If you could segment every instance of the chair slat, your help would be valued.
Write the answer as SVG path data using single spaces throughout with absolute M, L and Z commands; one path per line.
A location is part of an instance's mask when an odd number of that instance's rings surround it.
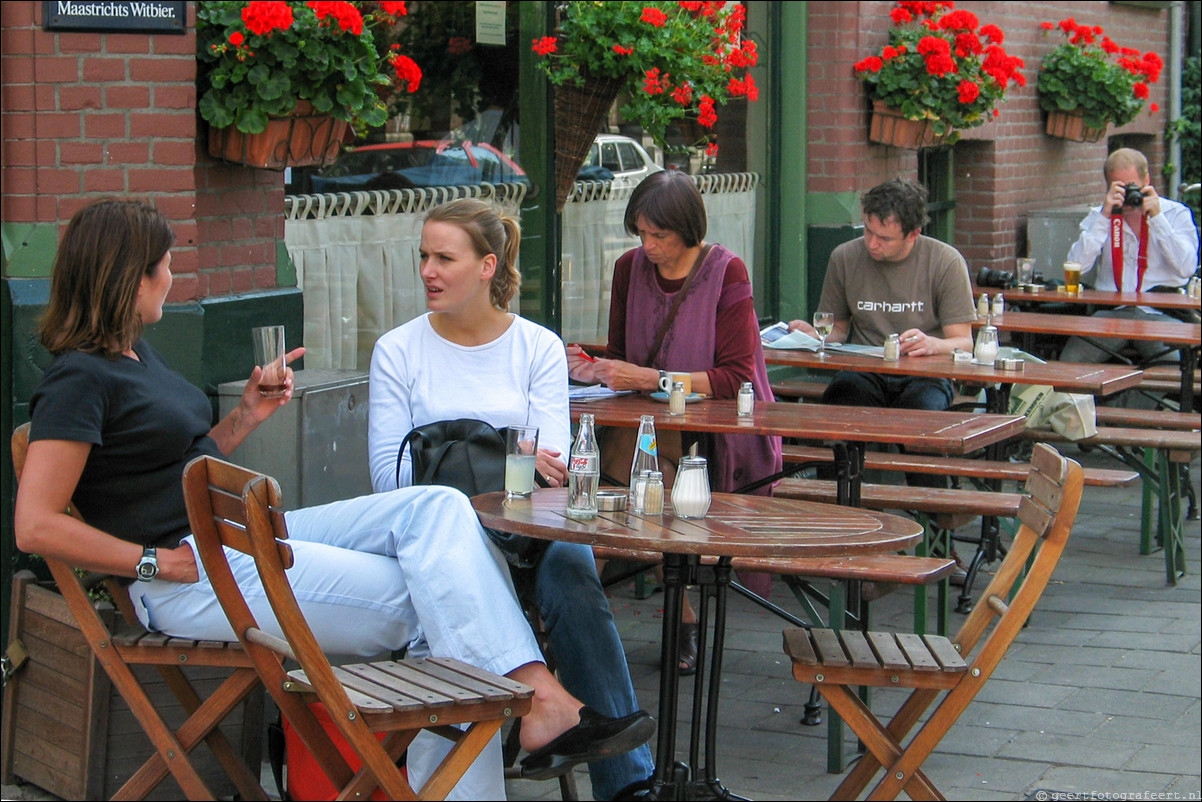
M 1038 501 L 1041 505 L 1050 509 L 1059 509 L 1063 496 L 1063 486 L 1053 478 L 1042 472 L 1032 471 L 1028 478 L 1025 488 L 1027 493 Z
M 374 712 L 385 712 L 393 709 L 391 705 L 351 688 L 343 686 L 352 704 L 363 710 Z M 316 688 L 309 679 L 307 673 L 302 669 L 295 669 L 288 672 L 288 676 L 296 683 L 297 687 L 293 690 L 306 693 L 316 693 Z
M 799 627 L 786 629 L 783 634 L 785 651 L 793 661 L 805 665 L 816 665 L 818 660 L 811 643 L 808 630 Z
M 458 688 L 449 689 L 459 693 L 455 694 L 443 692 L 426 687 L 413 681 L 416 673 L 407 668 L 408 664 L 395 661 L 388 661 L 368 664 L 349 664 L 342 666 L 344 670 L 390 688 L 395 692 L 428 705 L 451 704 L 457 698 L 471 698 L 468 693 Z
M 939 670 L 939 663 L 931 654 L 921 636 L 913 633 L 901 633 L 896 636 L 897 643 L 914 669 L 918 671 L 934 671 Z
M 456 674 L 462 675 L 492 687 L 501 689 L 522 699 L 533 693 L 530 687 L 504 676 L 490 673 L 483 670 L 458 661 L 435 657 L 414 661 L 420 665 L 433 665 Z
M 1017 517 L 1019 521 L 1040 536 L 1046 535 L 1055 517 L 1053 513 L 1036 500 L 1028 496 L 1021 501 Z
M 458 686 L 469 694 L 469 699 L 464 703 L 471 703 L 471 697 L 475 697 L 475 701 L 494 701 L 510 698 L 513 694 L 481 678 L 462 673 L 443 663 L 432 660 L 415 661 L 414 667 L 415 671 L 414 682 L 429 680 L 439 681 L 450 686 Z M 425 675 L 425 680 L 417 675 L 417 671 Z
M 357 672 L 351 672 L 340 666 L 334 666 L 333 670 L 335 677 L 348 690 L 352 689 L 376 700 L 399 712 L 405 712 L 435 706 L 444 706 L 453 704 L 454 700 L 443 697 L 432 704 L 403 693 L 385 676 L 383 684 L 370 677 L 366 677 Z
M 967 666 L 963 657 L 948 638 L 936 635 L 923 635 L 924 640 L 930 652 L 937 659 L 943 671 L 961 672 L 966 670 Z
M 891 633 L 881 632 L 868 632 L 867 636 L 870 643 L 875 652 L 882 667 L 893 670 L 905 670 L 909 668 L 909 664 Z
M 837 635 L 833 630 L 825 629 L 812 629 L 811 636 L 815 649 L 821 662 L 826 666 L 841 667 L 849 665 Z
M 841 630 L 838 634 L 845 651 L 850 658 L 853 667 L 860 668 L 879 668 L 880 665 L 874 652 L 863 633 L 857 630 Z

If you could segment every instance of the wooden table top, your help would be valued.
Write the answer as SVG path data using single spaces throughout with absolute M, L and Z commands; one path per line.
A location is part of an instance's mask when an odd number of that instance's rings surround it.
M 1031 292 L 1016 288 L 1000 290 L 1008 303 L 1061 303 L 1090 304 L 1100 306 L 1141 306 L 1163 309 L 1187 309 L 1199 310 L 1202 306 L 1202 298 L 1195 298 L 1179 293 L 1155 292 L 1123 292 L 1089 289 L 1082 289 L 1077 295 L 1055 290 Z M 991 296 L 1000 291 L 996 288 L 983 288 L 973 284 L 974 297 L 988 292 Z
M 816 353 L 807 351 L 763 348 L 766 364 L 830 370 L 846 370 L 884 374 L 935 377 L 973 385 L 1006 384 L 1033 384 L 1048 385 L 1061 392 L 1070 392 L 1104 396 L 1137 386 L 1141 382 L 1142 371 L 1135 367 L 1113 364 L 1089 364 L 1050 362 L 1045 364 L 1025 363 L 1021 371 L 954 361 L 948 356 L 906 357 L 890 362 L 875 357 L 829 350 L 827 358 L 819 358 Z
M 567 488 L 536 489 L 529 500 L 507 500 L 503 491 L 474 496 L 471 500 L 483 526 L 536 538 L 652 552 L 707 556 L 781 558 L 840 556 L 894 552 L 913 546 L 922 538 L 922 527 L 916 521 L 897 515 L 835 505 L 758 496 L 715 493 L 708 516 L 703 519 L 684 519 L 673 516 L 667 500 L 663 516 L 634 514 L 626 511 L 600 512 L 595 519 L 582 521 L 566 517 Z
M 895 443 L 933 449 L 950 454 L 964 454 L 1018 436 L 1026 425 L 1022 416 L 961 412 L 871 408 L 777 402 L 756 402 L 753 417 L 736 416 L 736 401 L 723 399 L 705 399 L 686 405 L 685 415 L 669 416 L 667 404 L 637 393 L 605 399 L 571 402 L 571 414 L 574 421 L 584 412 L 593 413 L 597 425 L 637 427 L 642 414 L 654 415 L 657 430 L 679 430 L 703 432 L 768 435 L 814 440 L 831 440 L 867 443 Z
M 1000 330 L 1048 334 L 1071 335 L 1090 337 L 1108 337 L 1155 342 L 1177 345 L 1198 345 L 1202 340 L 1202 324 L 1187 323 L 1175 320 L 1156 321 L 1118 318 L 1101 318 L 1092 316 L 1012 311 L 1007 310 L 1003 315 L 992 319 L 993 324 Z M 971 324 L 976 327 L 986 324 L 983 319 Z

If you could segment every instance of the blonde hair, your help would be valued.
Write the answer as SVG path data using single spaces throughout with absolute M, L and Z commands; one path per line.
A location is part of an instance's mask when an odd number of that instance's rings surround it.
M 1149 178 L 1147 157 L 1141 152 L 1130 148 L 1120 148 L 1111 153 L 1107 158 L 1104 165 L 1104 177 L 1108 183 L 1112 180 L 1111 176 L 1116 172 L 1125 168 L 1134 168 L 1143 180 Z
M 491 205 L 478 199 L 460 199 L 435 207 L 426 215 L 424 222 L 441 222 L 455 225 L 467 233 L 471 245 L 477 256 L 482 257 L 492 254 L 496 256 L 497 266 L 489 287 L 491 303 L 499 309 L 506 310 L 520 287 L 521 277 L 516 265 L 520 246 L 521 232 L 516 218 L 501 213 Z

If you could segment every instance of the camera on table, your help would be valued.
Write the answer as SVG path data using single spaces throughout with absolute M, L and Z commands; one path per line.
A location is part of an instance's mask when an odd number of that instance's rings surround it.
M 981 287 L 1004 289 L 1010 289 L 1016 286 L 1017 281 L 1014 273 L 1008 271 L 992 269 L 988 267 L 982 267 L 977 276 L 977 285 Z

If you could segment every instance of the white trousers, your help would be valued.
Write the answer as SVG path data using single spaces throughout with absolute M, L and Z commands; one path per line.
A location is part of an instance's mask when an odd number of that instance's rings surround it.
M 286 513 L 286 522 L 296 562 L 287 574 L 304 615 L 322 648 L 329 653 L 370 657 L 407 647 L 413 654 L 451 657 L 500 675 L 543 658 L 518 602 L 504 558 L 485 535 L 466 496 L 454 489 L 419 485 Z M 179 637 L 231 641 L 236 639 L 201 564 L 198 583 L 155 581 L 130 586 L 140 618 L 148 628 Z M 282 637 L 251 557 L 226 549 L 231 568 L 261 628 Z M 490 770 L 468 772 L 480 780 L 467 790 L 456 789 L 453 799 L 505 798 L 498 739 L 486 751 Z M 410 774 L 415 787 L 425 780 L 418 743 L 411 748 Z

